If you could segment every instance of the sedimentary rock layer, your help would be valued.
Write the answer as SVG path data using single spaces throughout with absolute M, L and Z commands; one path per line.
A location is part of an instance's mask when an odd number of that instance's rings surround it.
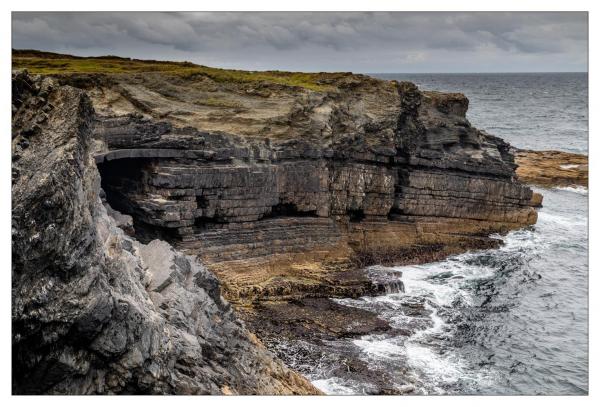
M 546 151 L 516 150 L 515 156 L 518 167 L 516 172 L 519 179 L 525 183 L 538 185 L 544 187 L 553 187 L 588 186 L 588 157 L 584 155 L 557 151 Z
M 227 298 L 237 302 L 330 295 L 360 295 L 377 290 L 367 279 L 341 278 L 344 272 L 372 263 L 431 259 L 473 248 L 489 247 L 496 243 L 485 236 L 535 223 L 537 215 L 532 206 L 537 202 L 529 188 L 516 181 L 514 158 L 507 143 L 472 127 L 465 117 L 469 101 L 462 95 L 419 91 L 413 84 L 382 81 L 359 75 L 346 75 L 328 80 L 329 90 L 321 92 L 264 84 L 270 95 L 247 94 L 242 85 L 214 84 L 246 107 L 244 111 L 225 116 L 223 107 L 212 107 L 219 123 L 208 120 L 205 111 L 175 117 L 165 112 L 164 120 L 133 107 L 142 103 L 153 103 L 158 112 L 165 102 L 159 96 L 149 101 L 147 93 L 151 86 L 145 79 L 128 86 L 127 100 L 137 100 L 125 116 L 121 103 L 117 112 L 98 96 L 97 86 L 88 91 L 104 114 L 98 116 L 94 136 L 107 144 L 96 156 L 108 199 L 118 210 L 133 215 L 136 232 L 141 239 L 164 238 L 189 253 L 198 255 L 223 281 Z M 240 128 L 241 116 L 253 116 L 252 126 Z M 161 76 L 162 83 L 173 82 L 181 86 L 182 80 Z M 199 98 L 203 93 L 189 82 L 191 91 Z
M 13 75 L 12 186 L 12 352 L 13 394 L 34 394 L 146 393 L 155 394 L 313 394 L 319 392 L 308 381 L 288 369 L 276 359 L 245 329 L 221 295 L 218 279 L 193 258 L 176 251 L 168 243 L 157 240 L 143 244 L 125 235 L 103 205 L 100 196 L 100 179 L 92 153 L 94 146 L 91 131 L 95 113 L 84 91 L 59 84 L 48 78 L 32 79 L 22 72 Z M 122 225 L 129 224 L 130 218 L 118 217 Z

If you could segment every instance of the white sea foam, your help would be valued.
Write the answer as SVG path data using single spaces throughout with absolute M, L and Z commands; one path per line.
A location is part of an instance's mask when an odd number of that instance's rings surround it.
M 451 387 L 459 382 L 473 386 L 489 385 L 494 382 L 495 378 L 493 373 L 486 369 L 476 371 L 468 368 L 465 362 L 457 357 L 454 353 L 447 353 L 443 355 L 436 353 L 429 347 L 409 341 L 405 345 L 408 365 L 416 371 L 421 371 L 428 385 L 421 389 L 426 393 L 431 392 L 442 394 L 446 393 L 444 387 Z
M 353 344 L 360 348 L 362 352 L 363 352 L 369 357 L 377 359 L 383 358 L 388 359 L 398 359 L 405 354 L 405 350 L 401 342 L 398 338 L 382 338 L 376 335 L 368 335 L 353 341 Z
M 464 254 L 466 255 L 455 256 L 442 262 L 432 263 L 424 265 L 400 267 L 396 268 L 404 274 L 402 278 L 405 288 L 406 294 L 417 296 L 424 296 L 439 306 L 450 306 L 453 302 L 459 298 L 469 304 L 471 303 L 471 296 L 460 288 L 466 281 L 492 277 L 494 273 L 493 268 L 477 265 L 470 265 L 465 263 L 465 259 L 472 254 Z M 443 276 L 441 280 L 436 277 Z
M 352 395 L 357 394 L 357 390 L 346 383 L 342 380 L 336 377 L 332 377 L 332 378 L 316 380 L 312 381 L 312 384 L 320 390 L 329 395 Z
M 561 226 L 569 228 L 575 227 L 579 227 L 587 225 L 587 218 L 583 217 L 569 216 L 564 216 L 556 214 L 545 212 L 540 212 L 538 215 L 538 221 L 549 222 Z
M 402 327 L 415 320 L 428 320 L 424 327 L 409 337 L 388 337 L 384 335 L 367 335 L 353 341 L 353 344 L 359 348 L 368 362 L 373 363 L 382 360 L 403 362 L 410 366 L 417 381 L 428 383 L 419 390 L 426 392 L 443 393 L 441 386 L 451 385 L 459 381 L 479 380 L 464 373 L 469 369 L 463 369 L 463 362 L 451 353 L 442 355 L 426 344 L 433 338 L 443 337 L 448 332 L 448 325 L 438 313 L 441 308 L 451 307 L 457 299 L 466 304 L 471 304 L 473 299 L 469 291 L 464 289 L 464 285 L 473 280 L 488 278 L 494 275 L 494 268 L 485 266 L 468 264 L 467 260 L 474 255 L 467 253 L 439 262 L 421 265 L 397 267 L 395 269 L 402 272 L 402 280 L 406 289 L 404 293 L 375 297 L 364 297 L 358 300 L 343 300 L 348 305 L 368 308 L 382 303 L 395 304 L 401 309 L 401 304 L 409 298 L 425 298 L 424 307 L 428 312 L 428 316 L 420 315 L 400 314 L 391 316 L 390 321 Z
M 412 296 L 423 296 L 430 299 L 440 305 L 450 305 L 455 298 L 457 294 L 455 287 L 448 285 L 437 284 L 428 279 L 428 278 L 442 273 L 446 271 L 443 263 L 436 263 L 429 266 L 430 267 L 417 266 L 406 268 L 402 268 L 403 273 L 403 281 L 406 293 Z
M 555 189 L 579 194 L 584 195 L 588 195 L 588 188 L 587 188 L 583 186 L 577 186 L 575 187 L 556 187 Z
M 426 375 L 430 382 L 448 385 L 453 384 L 465 376 L 464 372 L 461 368 L 460 364 L 447 358 L 435 353 L 428 347 L 416 343 L 406 342 L 405 346 L 408 363 L 413 369 L 417 369 Z M 443 390 L 436 386 L 434 390 L 438 393 L 443 393 Z

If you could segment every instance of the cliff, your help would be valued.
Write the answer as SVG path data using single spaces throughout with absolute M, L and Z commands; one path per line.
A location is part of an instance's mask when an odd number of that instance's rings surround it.
M 142 239 L 163 238 L 190 254 L 199 255 L 204 263 L 220 277 L 228 299 L 240 303 L 299 298 L 307 296 L 353 295 L 375 291 L 370 280 L 353 272 L 360 265 L 437 258 L 472 248 L 488 247 L 496 243 L 485 236 L 536 223 L 531 190 L 515 180 L 515 162 L 507 143 L 472 127 L 465 117 L 469 101 L 462 95 L 419 91 L 414 85 L 376 80 L 362 75 L 323 74 L 319 84 L 327 89 L 321 91 L 266 82 L 251 85 L 154 74 L 144 75 L 132 83 L 129 77 L 78 76 L 76 80 L 93 86 L 88 91 L 98 112 L 94 135 L 107 144 L 96 156 L 109 202 L 120 211 L 133 215 L 136 233 Z M 225 98 L 227 105 L 199 105 L 199 101 Z M 65 83 L 74 83 L 74 77 L 64 77 Z
M 91 132 L 95 113 L 84 91 L 58 84 L 50 79 L 32 79 L 25 74 L 13 74 L 12 185 L 12 270 L 13 394 L 149 393 L 154 394 L 314 394 L 319 392 L 311 384 L 278 361 L 245 329 L 221 295 L 218 279 L 194 259 L 175 250 L 167 243 L 156 240 L 145 245 L 125 235 L 108 213 L 100 198 L 100 179 L 92 153 L 94 143 Z
M 108 58 L 43 57 L 23 52 L 13 55 L 14 67 L 26 67 L 47 77 L 33 80 L 18 75 L 13 82 L 13 315 L 16 385 L 17 392 L 211 392 L 265 393 L 314 392 L 315 388 L 271 357 L 241 326 L 218 291 L 217 275 L 225 297 L 266 341 L 273 335 L 335 335 L 358 335 L 387 329 L 384 323 L 364 313 L 349 319 L 350 308 L 330 304 L 323 297 L 372 295 L 395 288 L 364 271 L 367 265 L 432 261 L 454 253 L 499 245 L 490 235 L 534 224 L 541 198 L 516 179 L 514 156 L 507 142 L 472 127 L 465 116 L 469 104 L 465 95 L 424 92 L 411 83 L 377 80 L 364 75 L 226 71 L 190 64 Z M 235 336 L 236 344 L 218 347 L 217 341 Z M 100 190 L 105 196 L 107 209 L 100 203 Z

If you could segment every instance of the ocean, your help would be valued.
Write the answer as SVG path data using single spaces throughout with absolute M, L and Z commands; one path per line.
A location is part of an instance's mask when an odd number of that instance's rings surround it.
M 344 339 L 326 345 L 331 351 L 328 361 L 309 365 L 291 366 L 300 370 L 318 387 L 328 394 L 369 394 L 376 380 L 384 380 L 394 388 L 418 394 L 555 395 L 588 394 L 588 197 L 586 188 L 534 189 L 544 195 L 544 207 L 539 210 L 539 220 L 535 226 L 499 236 L 504 242 L 502 248 L 461 254 L 436 263 L 394 268 L 402 273 L 404 292 L 356 299 L 337 299 L 338 303 L 373 311 L 393 327 L 392 333 Z M 558 150 L 588 154 L 587 73 L 529 73 L 524 74 L 379 74 L 380 78 L 412 81 L 422 89 L 465 93 L 471 102 L 467 116 L 473 125 L 505 139 L 518 148 L 542 150 Z M 356 355 L 367 367 L 368 374 L 343 374 L 331 364 L 344 363 L 344 354 Z

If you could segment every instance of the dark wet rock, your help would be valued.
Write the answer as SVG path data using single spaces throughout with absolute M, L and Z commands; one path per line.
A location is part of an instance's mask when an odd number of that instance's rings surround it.
M 264 303 L 250 309 L 242 311 L 250 329 L 263 339 L 273 336 L 282 337 L 287 336 L 294 339 L 315 340 L 323 341 L 349 337 L 355 337 L 373 333 L 384 332 L 390 329 L 389 325 L 371 312 L 338 304 L 327 298 L 305 298 L 305 299 L 287 302 L 271 303 Z
M 426 316 L 430 315 L 431 311 L 427 310 L 425 305 L 426 299 L 422 297 L 408 296 L 402 298 L 401 302 L 402 310 L 405 315 L 412 316 Z
M 377 285 L 378 289 L 381 293 L 390 294 L 401 293 L 405 291 L 404 285 L 401 279 L 402 277 L 402 272 L 391 268 L 380 265 L 368 267 L 366 271 L 369 278 Z

